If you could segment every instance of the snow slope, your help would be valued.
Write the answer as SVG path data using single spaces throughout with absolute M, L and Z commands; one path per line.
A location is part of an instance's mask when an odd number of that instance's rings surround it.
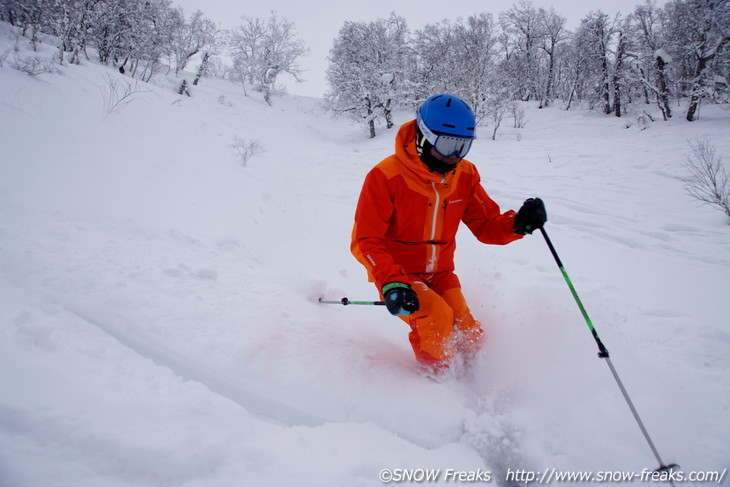
M 162 77 L 144 85 L 91 61 L 32 77 L 13 68 L 19 59 L 34 55 L 6 24 L 0 24 L 0 427 L 0 487 L 46 486 L 377 486 L 382 469 L 430 469 L 453 470 L 490 472 L 492 484 L 509 486 L 508 470 L 556 468 L 561 471 L 635 471 L 658 466 L 625 405 L 543 240 L 538 234 L 504 247 L 482 246 L 464 228 L 459 237 L 457 270 L 474 313 L 487 327 L 490 339 L 470 377 L 434 382 L 416 373 L 405 326 L 379 307 L 319 305 L 317 298 L 375 299 L 378 295 L 349 251 L 350 228 L 360 186 L 369 168 L 392 151 L 394 130 L 368 140 L 362 127 L 331 118 L 316 99 L 285 96 L 270 107 L 231 83 L 207 79 L 186 98 L 175 94 L 178 81 Z M 528 123 L 523 129 L 501 128 L 496 142 L 483 135 L 470 153 L 489 193 L 504 208 L 518 208 L 524 198 L 539 195 L 545 200 L 550 219 L 547 229 L 665 462 L 678 462 L 685 471 L 722 470 L 730 465 L 730 303 L 730 227 L 721 212 L 699 205 L 684 193 L 681 177 L 690 139 L 707 134 L 727 161 L 730 157 L 730 114 L 726 106 L 703 106 L 700 120 L 689 125 L 680 117 L 642 129 L 635 116 L 618 119 L 583 110 L 539 109 L 526 103 Z M 236 138 L 258 142 L 263 149 L 243 165 L 232 147 Z M 111 111 L 111 84 L 135 92 Z M 38 56 L 52 56 L 52 48 L 43 45 Z

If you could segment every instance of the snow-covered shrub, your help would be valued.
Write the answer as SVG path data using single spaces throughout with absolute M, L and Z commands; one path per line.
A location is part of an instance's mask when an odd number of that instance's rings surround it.
M 730 218 L 730 176 L 722 163 L 722 158 L 717 155 L 715 146 L 711 142 L 707 136 L 689 142 L 691 152 L 684 165 L 688 175 L 681 179 L 686 183 L 688 193 L 701 202 L 720 209 Z
M 512 117 L 514 122 L 514 128 L 524 128 L 527 122 L 525 109 L 517 103 L 512 103 L 511 106 Z
M 236 135 L 234 142 L 231 146 L 236 154 L 241 160 L 244 167 L 250 159 L 263 151 L 263 147 L 258 140 L 254 140 L 248 141 L 237 136 Z
M 147 91 L 138 89 L 138 82 L 135 78 L 134 83 L 129 81 L 117 79 L 117 77 L 107 74 L 106 77 L 106 91 L 102 90 L 102 94 L 104 101 L 104 120 L 130 103 L 135 100 L 135 95 Z
M 217 100 L 219 104 L 226 106 L 230 108 L 233 108 L 234 106 L 233 102 L 229 100 L 224 96 L 226 95 L 220 94 Z
M 52 59 L 44 59 L 43 57 L 35 55 L 25 56 L 16 55 L 14 59 L 14 66 L 17 70 L 25 73 L 31 76 L 36 76 L 41 74 L 58 72 Z

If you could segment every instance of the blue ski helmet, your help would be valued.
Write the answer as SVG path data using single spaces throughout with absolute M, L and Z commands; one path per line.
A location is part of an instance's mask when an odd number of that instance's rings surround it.
M 475 136 L 476 119 L 473 112 L 467 103 L 454 95 L 444 94 L 438 94 L 430 97 L 419 107 L 417 114 L 417 127 L 424 137 L 441 155 L 447 157 L 456 154 L 463 158 L 471 147 L 471 141 Z

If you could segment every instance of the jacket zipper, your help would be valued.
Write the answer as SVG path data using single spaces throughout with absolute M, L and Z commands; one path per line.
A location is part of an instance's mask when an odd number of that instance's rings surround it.
M 430 241 L 435 240 L 437 226 L 438 214 L 440 206 L 441 196 L 437 188 L 436 183 L 432 181 L 431 183 L 435 194 L 436 199 L 433 208 L 433 214 Z M 426 269 L 426 273 L 433 273 L 436 266 L 436 256 L 437 250 L 436 245 L 432 243 L 430 246 L 430 257 Z M 442 185 L 445 181 L 445 176 L 441 181 Z

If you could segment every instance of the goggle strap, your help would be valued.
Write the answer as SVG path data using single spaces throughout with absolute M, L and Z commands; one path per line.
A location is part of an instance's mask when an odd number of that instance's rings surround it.
M 419 116 L 417 120 L 418 126 L 421 131 L 428 142 L 434 147 L 438 138 L 438 135 L 434 134 L 426 125 L 422 118 Z

